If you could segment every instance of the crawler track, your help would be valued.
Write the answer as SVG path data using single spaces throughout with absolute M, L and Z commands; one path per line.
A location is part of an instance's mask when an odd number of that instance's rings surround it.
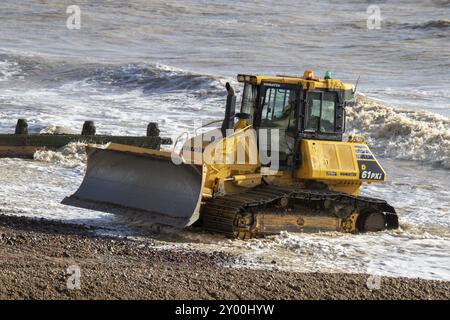
M 226 195 L 216 197 L 204 204 L 201 213 L 204 230 L 226 234 L 227 236 L 245 239 L 278 233 L 284 230 L 295 232 L 327 230 L 333 230 L 345 232 L 353 232 L 378 231 L 398 228 L 398 218 L 394 208 L 385 201 L 378 199 L 351 195 L 327 190 L 303 189 L 267 185 L 254 188 L 244 193 Z

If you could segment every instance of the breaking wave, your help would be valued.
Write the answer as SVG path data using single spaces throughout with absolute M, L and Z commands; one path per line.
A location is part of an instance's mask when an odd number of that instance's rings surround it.
M 348 132 L 360 134 L 366 137 L 368 143 L 376 152 L 380 156 L 406 160 L 422 161 L 450 169 L 450 119 L 430 112 L 394 108 L 380 102 L 368 99 L 361 95 L 356 98 L 356 102 L 351 108 L 347 108 L 347 120 Z
M 446 19 L 441 19 L 437 20 L 431 20 L 423 23 L 415 24 L 409 24 L 408 26 L 413 29 L 421 29 L 425 30 L 432 29 L 446 29 L 450 28 L 450 20 Z
M 86 79 L 86 82 L 108 86 L 118 87 L 132 90 L 142 88 L 144 92 L 149 94 L 156 93 L 178 91 L 184 90 L 195 91 L 203 90 L 207 93 L 219 93 L 224 94 L 223 86 L 219 80 L 211 76 L 197 74 L 174 68 L 162 65 L 133 64 L 123 66 L 113 67 L 108 66 L 97 68 L 92 76 Z
M 199 74 L 176 68 L 154 63 L 108 64 L 101 64 L 76 61 L 71 62 L 51 57 L 28 57 L 0 54 L 0 81 L 8 80 L 14 75 L 20 75 L 30 81 L 35 81 L 41 86 L 56 87 L 73 83 L 77 83 L 82 86 L 91 86 L 105 89 L 124 90 L 141 90 L 147 95 L 186 90 L 203 93 L 224 95 L 224 80 L 210 75 Z
M 428 31 L 443 30 L 450 29 L 450 20 L 446 19 L 438 19 L 419 23 L 408 23 L 396 21 L 384 20 L 380 23 L 382 28 L 387 28 L 393 30 L 409 29 L 418 30 Z M 362 30 L 367 29 L 367 25 L 365 21 L 354 21 L 352 22 L 345 22 L 341 25 L 344 27 L 349 27 L 353 29 L 360 29 Z
M 0 55 L 0 80 L 19 74 L 36 83 L 39 88 L 44 84 L 55 86 L 64 93 L 78 90 L 83 86 L 89 86 L 88 99 L 92 99 L 90 90 L 107 90 L 95 98 L 131 91 L 138 90 L 147 95 L 158 94 L 165 97 L 157 104 L 173 104 L 180 107 L 172 110 L 173 122 L 179 124 L 179 117 L 187 111 L 193 102 L 186 103 L 186 92 L 195 96 L 195 103 L 202 106 L 210 104 L 216 106 L 218 102 L 222 103 L 222 96 L 226 94 L 223 87 L 224 79 L 207 75 L 194 73 L 162 65 L 141 63 L 121 65 L 65 62 L 51 58 L 21 57 L 14 60 L 12 56 Z M 399 109 L 359 96 L 355 105 L 347 110 L 349 131 L 365 135 L 369 143 L 380 156 L 398 159 L 422 161 L 450 169 L 450 118 L 428 112 Z M 76 162 L 85 161 L 77 152 L 70 156 L 67 150 L 54 152 L 44 151 L 35 155 L 37 160 L 60 163 L 65 166 L 77 166 Z M 123 106 L 109 106 L 102 101 L 96 107 L 123 112 L 122 121 L 132 110 L 125 110 Z M 425 93 L 447 97 L 445 92 L 430 91 Z M 222 111 L 212 106 L 209 111 L 222 115 Z M 163 112 L 154 116 L 167 120 L 168 116 Z M 49 128 L 51 134 L 59 128 Z M 126 101 L 126 106 L 132 105 L 133 101 Z M 83 112 L 87 109 L 84 104 L 80 108 Z M 450 21 L 444 20 L 441 24 L 446 25 Z M 175 92 L 182 92 L 182 95 L 172 95 Z M 144 108 L 141 112 L 152 112 Z M 155 108 L 152 104 L 146 108 Z M 191 113 L 188 117 L 196 117 Z M 140 96 L 139 99 L 148 99 Z

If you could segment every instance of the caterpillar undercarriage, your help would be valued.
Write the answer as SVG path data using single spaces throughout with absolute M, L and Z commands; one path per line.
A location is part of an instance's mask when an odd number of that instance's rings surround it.
M 202 218 L 203 228 L 210 231 L 223 233 L 229 236 L 244 239 L 274 234 L 284 231 L 292 232 L 337 231 L 348 233 L 379 231 L 385 229 L 394 229 L 398 227 L 398 221 L 394 209 L 383 200 L 364 197 L 357 197 L 338 192 L 322 190 L 289 188 L 266 185 L 254 188 L 241 194 L 218 197 L 206 203 L 202 209 Z

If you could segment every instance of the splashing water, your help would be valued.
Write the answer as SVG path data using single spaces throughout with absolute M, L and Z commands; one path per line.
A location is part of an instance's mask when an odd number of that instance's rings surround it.
M 34 156 L 34 160 L 44 162 L 55 164 L 62 167 L 71 168 L 78 168 L 80 171 L 84 169 L 86 165 L 87 159 L 85 148 L 87 144 L 79 142 L 72 142 L 56 151 L 48 150 L 39 150 L 35 152 Z

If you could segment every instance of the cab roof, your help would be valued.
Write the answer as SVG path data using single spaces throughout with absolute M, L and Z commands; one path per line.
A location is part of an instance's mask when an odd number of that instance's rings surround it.
M 328 78 L 324 79 L 315 78 L 311 70 L 306 70 L 304 77 L 297 76 L 279 75 L 275 76 L 255 75 L 249 75 L 239 74 L 236 79 L 241 82 L 249 83 L 259 85 L 263 83 L 271 83 L 284 84 L 299 85 L 310 90 L 314 90 L 315 88 L 320 89 L 354 90 L 354 84 L 347 84 L 337 79 Z

